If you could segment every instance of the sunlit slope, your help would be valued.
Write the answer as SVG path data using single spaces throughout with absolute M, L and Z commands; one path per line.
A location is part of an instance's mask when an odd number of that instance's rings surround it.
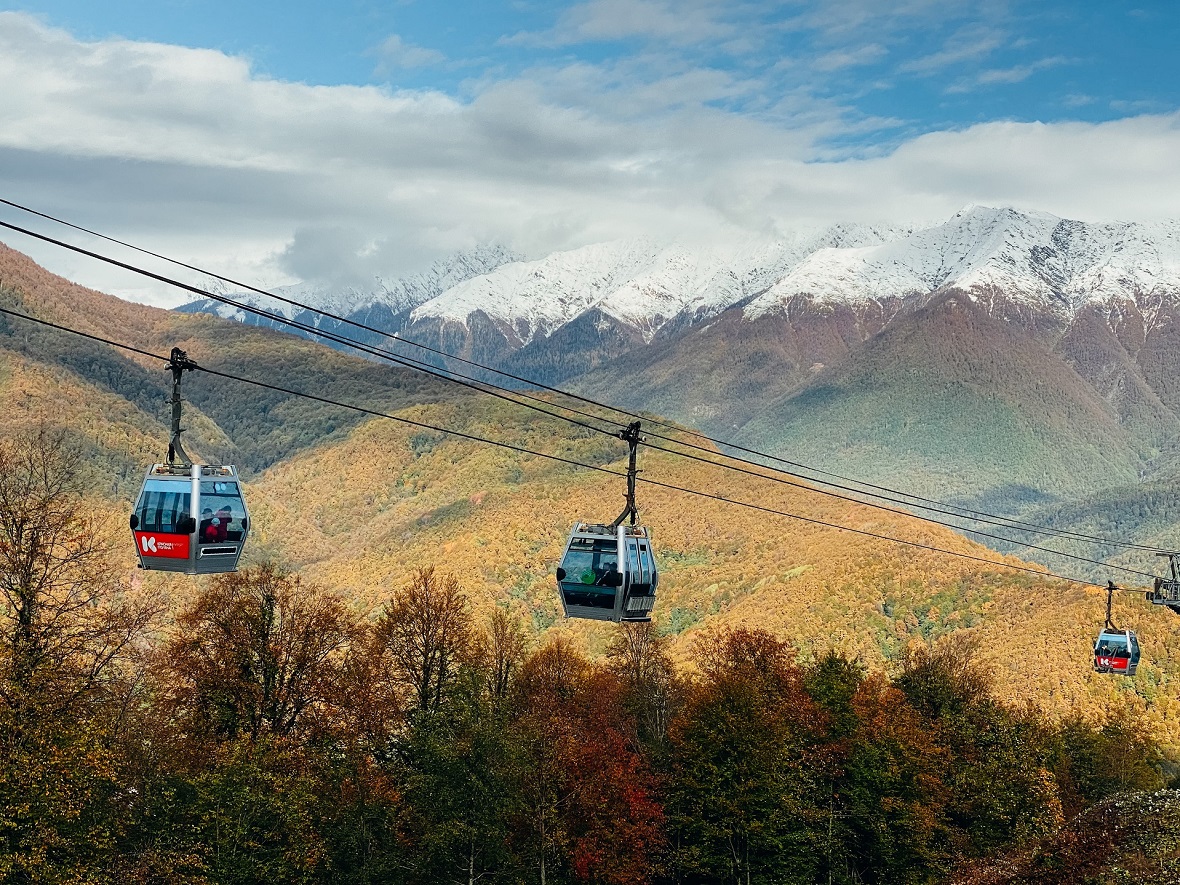
M 639 499 L 643 523 L 653 527 L 663 575 L 655 620 L 661 629 L 676 635 L 678 653 L 685 654 L 698 630 L 724 625 L 758 624 L 790 638 L 806 657 L 833 646 L 858 655 L 872 666 L 888 666 L 908 646 L 966 628 L 979 638 L 981 654 L 996 666 L 1003 692 L 1012 699 L 1034 701 L 1059 714 L 1073 710 L 1096 716 L 1127 703 L 1143 707 L 1180 746 L 1180 619 L 1130 593 L 1117 600 L 1116 619 L 1141 632 L 1146 658 L 1136 679 L 1100 678 L 1090 671 L 1091 642 L 1104 617 L 1104 594 L 1096 588 L 1051 581 L 819 524 L 825 522 L 986 558 L 999 556 L 941 527 L 644 449 Z M 622 507 L 623 478 L 376 420 L 353 431 L 348 439 L 278 464 L 251 486 L 259 552 L 283 557 L 306 576 L 338 588 L 362 611 L 374 611 L 419 565 L 434 565 L 459 576 L 478 616 L 500 604 L 541 631 L 570 631 L 601 650 L 614 627 L 562 620 L 553 575 L 569 526 L 577 519 L 611 520 Z M 625 469 L 623 442 L 549 422 L 503 404 L 483 402 L 420 407 L 405 416 L 616 471 Z M 653 481 L 739 500 L 813 520 L 794 519 L 661 487 Z
M 23 255 L 0 244 L 0 305 L 73 329 L 165 356 L 177 346 L 199 365 L 284 388 L 351 402 L 383 412 L 421 401 L 436 402 L 455 395 L 456 388 L 415 371 L 352 357 L 291 335 L 246 326 L 209 315 L 186 315 L 135 304 L 76 285 L 43 269 Z M 186 449 L 205 460 L 236 463 L 250 473 L 335 434 L 338 439 L 363 416 L 272 390 L 236 383 L 199 372 L 184 376 Z M 32 364 L 52 367 L 52 373 L 127 401 L 145 417 L 139 422 L 158 434 L 157 460 L 166 449 L 170 376 L 162 362 L 143 355 L 115 349 L 74 335 L 0 315 L 0 347 Z M 70 397 L 60 395 L 48 408 L 55 414 L 69 415 L 83 393 Z M 141 451 L 129 451 L 138 463 Z
M 860 350 L 855 360 L 821 373 L 802 388 L 769 407 L 735 435 L 738 442 L 802 462 L 823 465 L 838 461 L 843 472 L 900 487 L 941 500 L 957 500 L 997 512 L 1015 512 L 1024 506 L 1077 497 L 1104 486 L 1133 483 L 1144 460 L 1143 443 L 1122 427 L 1110 406 L 1061 357 L 1019 326 L 994 316 L 964 295 L 949 295 L 899 319 Z

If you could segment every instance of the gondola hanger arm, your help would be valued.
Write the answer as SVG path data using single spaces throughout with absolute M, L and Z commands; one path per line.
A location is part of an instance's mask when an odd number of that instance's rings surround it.
M 626 504 L 625 508 L 612 524 L 612 528 L 618 528 L 629 515 L 631 526 L 637 525 L 638 517 L 636 502 L 637 452 L 638 445 L 641 439 L 640 434 L 641 422 L 634 421 L 616 435 L 629 444 L 629 455 L 627 477 L 627 491 L 625 496 Z
M 167 366 L 173 377 L 172 393 L 170 401 L 171 409 L 171 432 L 167 456 L 168 465 L 184 464 L 189 465 L 192 461 L 185 451 L 181 442 L 182 427 L 180 423 L 182 410 L 181 379 L 184 371 L 193 371 L 199 368 L 195 363 L 188 359 L 186 352 L 173 346 Z
M 1114 585 L 1113 581 L 1108 580 L 1106 591 L 1107 594 L 1105 626 L 1107 630 L 1114 631 L 1119 630 L 1114 624 L 1112 620 L 1112 606 L 1113 594 L 1120 589 Z

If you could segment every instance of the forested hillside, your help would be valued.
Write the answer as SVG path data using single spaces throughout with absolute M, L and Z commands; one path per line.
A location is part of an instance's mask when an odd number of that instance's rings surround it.
M 1168 788 L 1167 759 L 1130 709 L 1100 725 L 1074 715 L 1058 722 L 1032 707 L 1001 701 L 969 637 L 907 651 L 892 679 L 835 650 L 803 663 L 792 646 L 761 627 L 712 630 L 697 635 L 687 668 L 673 663 L 666 638 L 650 625 L 622 625 L 595 662 L 566 635 L 540 642 L 503 607 L 479 618 L 457 577 L 430 567 L 418 568 L 367 617 L 354 614 L 339 594 L 268 565 L 204 582 L 161 630 L 154 599 L 124 595 L 96 524 L 75 506 L 71 453 L 56 434 L 0 442 L 0 588 L 6 599 L 0 678 L 0 873 L 12 881 L 160 882 L 577 882 L 973 882 L 1026 881 L 1025 868 L 1041 882 L 1107 881 L 1129 869 L 1151 874 L 1128 881 L 1168 881 L 1180 868 L 1180 849 L 1167 835 L 1180 812 L 1180 791 Z M 1122 826 L 1123 816 L 1145 818 L 1140 826 Z

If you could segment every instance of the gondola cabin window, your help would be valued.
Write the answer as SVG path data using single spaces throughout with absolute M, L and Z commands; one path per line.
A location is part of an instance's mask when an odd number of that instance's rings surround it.
M 1118 642 L 1103 642 L 1095 652 L 1100 656 L 1107 657 L 1130 658 L 1130 652 L 1126 645 Z
M 190 487 L 179 484 L 173 481 L 148 479 L 135 514 L 138 518 L 137 529 L 144 532 L 181 533 L 181 521 L 190 515 Z
M 589 606 L 609 609 L 615 606 L 616 589 L 610 576 L 619 574 L 617 543 L 613 537 L 599 538 L 573 538 L 560 566 L 565 575 L 560 584 L 567 604 Z
M 237 482 L 213 481 L 201 481 L 200 486 L 200 502 L 202 510 L 199 526 L 199 539 L 204 543 L 242 541 L 244 533 L 243 523 L 246 513 Z

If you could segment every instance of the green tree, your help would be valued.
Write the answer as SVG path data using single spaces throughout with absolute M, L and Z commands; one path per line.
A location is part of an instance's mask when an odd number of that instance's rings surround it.
M 1131 710 L 1115 711 L 1107 723 L 1099 726 L 1074 716 L 1061 723 L 1052 737 L 1052 767 L 1061 789 L 1065 816 L 1070 819 L 1088 806 L 1125 792 L 1157 790 L 1165 785 L 1161 771 L 1162 753 L 1157 743 Z
M 738 629 L 708 635 L 698 643 L 697 661 L 704 678 L 690 690 L 685 707 L 669 727 L 666 798 L 674 868 L 688 882 L 813 882 L 821 868 L 826 823 L 827 793 L 819 790 L 829 760 L 821 744 L 825 716 L 805 692 L 789 647 L 764 630 Z
M 923 718 L 910 705 L 903 694 L 879 675 L 869 676 L 862 665 L 831 651 L 806 670 L 804 679 L 807 692 L 828 714 L 827 738 L 834 751 L 832 780 L 826 785 L 828 829 L 824 852 L 826 872 L 834 883 L 925 883 L 941 877 L 947 870 L 945 812 L 946 790 L 942 783 L 950 756 L 936 743 Z
M 640 741 L 647 746 L 662 747 L 665 743 L 669 724 L 677 708 L 683 689 L 668 652 L 669 639 L 658 633 L 650 622 L 622 624 L 612 638 L 607 650 L 609 665 L 624 687 L 626 705 L 637 723 Z
M 930 728 L 949 754 L 947 813 L 955 831 L 955 849 L 968 856 L 979 856 L 1006 846 L 1017 846 L 1051 833 L 1061 824 L 1063 816 L 1059 789 L 1052 771 L 1051 742 L 1037 710 L 1012 710 L 990 697 L 991 674 L 976 660 L 973 639 L 952 636 L 935 647 L 911 650 L 896 683 L 913 706 L 927 719 Z
M 472 883 L 505 876 L 515 868 L 515 859 L 510 847 L 511 823 L 519 814 L 522 800 L 519 792 L 520 752 L 505 711 L 488 688 L 486 674 L 469 667 L 454 682 L 445 701 L 435 709 L 416 715 L 401 745 L 400 755 L 405 768 L 405 825 L 408 838 L 413 841 L 415 880 L 434 882 Z

